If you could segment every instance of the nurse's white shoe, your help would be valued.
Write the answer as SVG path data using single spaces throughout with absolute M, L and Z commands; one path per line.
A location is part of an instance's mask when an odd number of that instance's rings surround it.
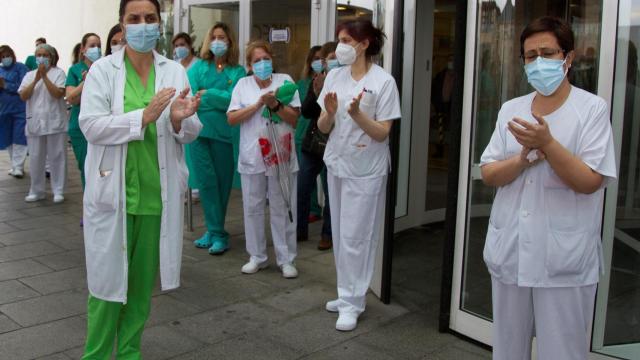
M 357 326 L 358 315 L 354 313 L 348 312 L 340 313 L 340 314 L 336 323 L 336 329 L 340 331 L 350 331 L 354 330 Z
M 298 272 L 295 266 L 291 263 L 286 263 L 288 264 L 284 264 L 281 266 L 282 276 L 285 278 L 290 279 L 298 277 Z
M 57 204 L 64 202 L 65 199 L 63 195 L 59 194 L 55 195 L 54 194 L 53 202 Z
M 334 299 L 336 300 L 328 301 L 326 304 L 325 308 L 328 312 L 337 313 L 339 310 L 338 306 L 340 302 L 339 299 Z
M 266 268 L 268 265 L 267 261 L 261 264 L 257 263 L 252 260 L 249 261 L 249 262 L 242 266 L 241 271 L 245 274 L 253 274 L 257 272 L 262 269 Z
M 44 199 L 44 196 L 37 195 L 35 194 L 30 194 L 25 197 L 25 202 L 34 202 L 39 201 Z

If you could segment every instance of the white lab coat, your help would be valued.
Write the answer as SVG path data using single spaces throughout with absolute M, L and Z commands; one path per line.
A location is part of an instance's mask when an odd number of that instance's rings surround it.
M 124 49 L 100 60 L 93 64 L 87 76 L 84 87 L 79 120 L 80 127 L 89 143 L 85 165 L 86 186 L 84 196 L 84 230 L 88 285 L 91 295 L 102 300 L 126 303 L 127 297 L 128 271 L 126 225 L 125 167 L 127 155 L 127 144 L 131 141 L 144 139 L 144 132 L 141 128 L 143 109 L 123 113 L 125 80 Z M 158 155 L 163 209 L 161 217 L 160 250 L 160 273 L 162 290 L 169 290 L 179 287 L 183 231 L 183 199 L 187 184 L 188 171 L 185 164 L 182 144 L 191 142 L 197 137 L 202 126 L 196 115 L 184 120 L 179 134 L 175 133 L 170 122 L 168 106 L 157 121 Z M 186 73 L 181 65 L 154 52 L 155 80 L 155 92 L 168 87 L 175 87 L 176 95 L 189 84 Z

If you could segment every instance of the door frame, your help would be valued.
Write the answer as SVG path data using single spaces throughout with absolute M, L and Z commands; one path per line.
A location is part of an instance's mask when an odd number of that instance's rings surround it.
M 467 0 L 467 11 L 466 50 L 464 78 L 472 80 L 465 81 L 463 92 L 463 109 L 460 154 L 457 212 L 455 235 L 453 275 L 451 294 L 449 329 L 470 338 L 488 345 L 492 345 L 491 321 L 463 310 L 461 304 L 461 300 L 464 271 L 465 244 L 469 193 L 469 182 L 478 177 L 475 172 L 472 180 L 470 174 L 471 168 L 470 163 L 473 117 L 474 77 L 476 61 L 476 45 L 478 5 L 478 0 Z M 615 57 L 608 54 L 615 54 L 617 23 L 617 15 L 618 1 L 602 0 L 602 19 L 600 45 L 600 53 L 598 67 L 598 95 L 611 104 L 614 81 L 614 65 Z M 605 213 L 605 220 L 603 228 L 603 240 L 608 236 L 613 236 L 612 216 L 615 221 L 615 192 L 607 191 L 605 201 L 608 205 L 607 209 L 613 208 Z M 590 360 L 609 359 L 613 358 L 600 354 L 591 352 L 589 356 Z M 605 256 L 611 257 L 611 249 L 605 249 Z M 599 288 L 598 297 L 602 296 L 602 292 Z M 615 147 L 619 155 L 619 144 Z

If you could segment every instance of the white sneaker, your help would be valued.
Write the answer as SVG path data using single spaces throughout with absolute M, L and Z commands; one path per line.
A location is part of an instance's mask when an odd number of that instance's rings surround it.
M 58 195 L 54 195 L 53 202 L 57 204 L 64 202 L 65 199 L 63 195 L 59 194 Z
M 9 169 L 8 174 L 8 175 L 13 176 L 14 174 L 14 170 L 13 168 Z
M 358 315 L 350 312 L 340 313 L 340 314 L 336 323 L 336 329 L 340 331 L 350 331 L 354 330 L 357 326 Z
M 44 196 L 41 196 L 33 194 L 30 194 L 25 197 L 25 202 L 34 202 L 39 201 L 44 199 Z
M 285 278 L 290 279 L 298 277 L 298 272 L 295 266 L 291 263 L 286 263 L 288 264 L 284 264 L 281 266 L 282 276 Z
M 19 169 L 12 169 L 11 174 L 13 176 L 16 178 L 22 178 L 24 177 L 24 173 L 23 170 Z
M 328 301 L 326 304 L 325 308 L 328 312 L 337 313 L 339 310 L 338 306 L 340 302 L 339 299 L 334 299 L 336 300 Z
M 253 274 L 257 272 L 262 269 L 266 268 L 268 265 L 267 261 L 261 264 L 256 263 L 252 260 L 249 261 L 249 262 L 242 266 L 241 271 L 245 274 Z

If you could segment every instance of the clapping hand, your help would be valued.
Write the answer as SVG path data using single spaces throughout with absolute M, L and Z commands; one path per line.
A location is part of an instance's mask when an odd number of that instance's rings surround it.
M 351 102 L 347 111 L 352 118 L 356 116 L 360 113 L 360 109 L 359 105 L 364 93 L 364 91 L 363 91 L 356 97 L 352 99 L 352 102 Z
M 326 112 L 330 115 L 333 116 L 336 114 L 338 105 L 337 94 L 334 92 L 330 92 L 328 93 L 327 93 L 324 99 L 324 103 Z
M 143 127 L 151 123 L 156 122 L 162 113 L 169 104 L 171 100 L 175 94 L 175 88 L 164 88 L 157 93 L 152 99 L 148 106 L 144 109 L 143 113 L 142 122 Z
M 171 121 L 174 126 L 174 129 L 179 129 L 182 121 L 187 118 L 195 114 L 199 107 L 201 100 L 201 96 L 199 92 L 193 97 L 186 97 L 190 93 L 190 89 L 188 87 L 181 91 L 181 92 L 171 105 L 170 110 L 170 117 Z
M 261 96 L 261 99 L 262 103 L 266 105 L 267 107 L 272 108 L 276 107 L 278 105 L 278 101 L 275 95 L 275 91 L 269 91 Z
M 515 117 L 508 125 L 509 131 L 513 134 L 517 142 L 523 146 L 530 149 L 541 149 L 553 141 L 553 139 L 548 125 L 542 116 L 532 112 L 533 117 L 537 120 L 538 124 L 532 124 L 522 119 Z

